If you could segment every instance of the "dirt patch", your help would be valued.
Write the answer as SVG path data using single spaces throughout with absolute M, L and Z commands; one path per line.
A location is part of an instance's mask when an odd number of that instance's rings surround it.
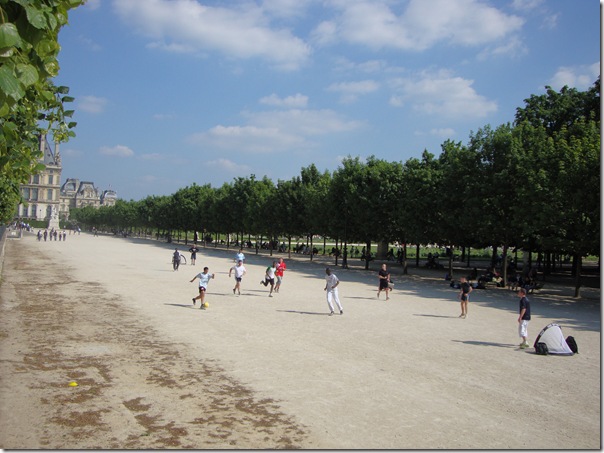
M 153 449 L 174 448 L 197 449 L 228 448 L 246 449 L 263 448 L 291 449 L 305 447 L 305 429 L 280 410 L 278 401 L 257 398 L 252 391 L 225 374 L 221 368 L 189 356 L 186 345 L 162 341 L 158 332 L 120 304 L 119 298 L 106 292 L 98 283 L 76 282 L 70 276 L 70 269 L 56 267 L 49 255 L 43 252 L 24 255 L 10 252 L 13 244 L 9 243 L 5 261 L 2 297 L 0 385 L 3 414 L 11 413 L 14 421 L 27 420 L 27 423 L 1 423 L 0 436 L 2 449 Z

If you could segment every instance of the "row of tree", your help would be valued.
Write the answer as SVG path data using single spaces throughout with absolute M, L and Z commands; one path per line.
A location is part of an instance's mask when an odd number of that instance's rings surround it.
M 58 75 L 59 68 L 58 57 L 59 52 L 58 33 L 67 22 L 69 10 L 83 4 L 83 0 L 1 0 L 0 5 L 0 221 L 5 222 L 13 218 L 21 200 L 20 185 L 28 182 L 29 178 L 44 168 L 39 162 L 42 156 L 39 143 L 40 137 L 50 133 L 56 142 L 64 142 L 74 135 L 72 129 L 77 124 L 69 120 L 74 112 L 65 108 L 65 104 L 74 101 L 69 95 L 69 87 L 56 87 L 50 80 Z
M 517 112 L 514 124 L 506 124 L 494 129 L 487 126 L 470 135 L 468 144 L 446 140 L 438 157 L 424 150 L 421 159 L 412 158 L 404 162 L 388 162 L 372 156 L 364 161 L 349 156 L 336 171 L 322 173 L 313 165 L 301 169 L 301 174 L 287 181 L 239 177 L 219 188 L 194 184 L 168 196 L 151 196 L 139 201 L 119 201 L 114 207 L 74 209 L 72 218 L 86 225 L 120 230 L 136 228 L 231 233 L 271 239 L 283 237 L 292 238 L 317 235 L 332 238 L 344 246 L 349 242 L 364 243 L 369 251 L 372 241 L 420 245 L 434 243 L 451 247 L 484 247 L 503 248 L 503 269 L 505 273 L 509 248 L 573 256 L 577 281 L 575 294 L 579 295 L 582 256 L 600 254 L 600 79 L 590 90 L 582 92 L 564 87 L 559 93 L 546 86 L 546 94 L 531 96 Z

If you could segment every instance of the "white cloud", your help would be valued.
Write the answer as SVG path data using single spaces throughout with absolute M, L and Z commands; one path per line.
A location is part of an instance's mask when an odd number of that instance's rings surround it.
M 209 168 L 214 168 L 214 169 L 226 171 L 232 174 L 242 174 L 249 173 L 253 170 L 250 166 L 246 165 L 238 164 L 228 159 L 222 158 L 218 158 L 220 159 L 210 160 L 204 164 Z
M 530 11 L 536 9 L 540 7 L 544 4 L 544 0 L 513 0 L 511 6 L 515 9 L 521 11 Z
M 303 95 L 299 93 L 295 95 L 282 98 L 273 93 L 269 96 L 261 98 L 259 102 L 262 104 L 274 106 L 278 107 L 295 108 L 306 108 L 308 101 L 308 96 Z
M 76 98 L 78 110 L 94 114 L 98 114 L 103 112 L 107 103 L 107 99 L 90 95 L 89 95 Z
M 434 128 L 430 130 L 430 135 L 441 137 L 451 137 L 455 135 L 455 130 L 451 128 Z
M 494 47 L 488 47 L 478 54 L 478 60 L 484 60 L 491 56 L 497 57 L 498 56 L 520 57 L 528 54 L 528 49 L 518 36 L 513 36 Z
M 453 118 L 482 118 L 497 111 L 497 104 L 478 94 L 472 86 L 474 81 L 451 75 L 445 70 L 434 74 L 428 73 L 423 73 L 414 78 L 398 78 L 390 81 L 395 92 L 391 99 L 391 105 L 399 107 L 408 104 L 415 110 L 425 114 Z
M 337 113 L 331 110 L 326 109 L 322 110 L 310 110 L 292 109 L 285 111 L 281 111 L 250 113 L 244 115 L 248 118 L 249 123 L 261 127 L 275 127 L 282 131 L 287 131 L 288 134 L 304 137 L 321 136 L 325 135 L 352 131 L 360 128 L 364 125 L 357 121 L 350 121 L 343 118 Z
M 362 123 L 344 120 L 335 112 L 328 110 L 315 110 L 292 109 L 264 112 L 243 113 L 248 123 L 244 125 L 227 126 L 219 125 L 203 132 L 191 135 L 186 141 L 201 147 L 205 150 L 217 149 L 231 152 L 263 154 L 274 153 L 283 153 L 308 149 L 317 146 L 312 141 L 315 137 L 351 131 L 362 127 Z
M 270 18 L 261 7 L 253 3 L 223 3 L 227 6 L 205 6 L 193 0 L 146 0 L 142 2 L 138 0 L 114 0 L 113 5 L 117 14 L 124 22 L 152 40 L 152 45 L 158 48 L 178 52 L 219 52 L 230 58 L 244 59 L 257 58 L 269 61 L 276 67 L 283 70 L 295 70 L 305 63 L 311 52 L 310 47 L 303 41 L 284 28 L 271 28 Z
M 560 90 L 563 86 L 573 87 L 582 90 L 586 90 L 592 87 L 600 74 L 600 62 L 597 62 L 590 65 L 586 65 L 569 67 L 560 67 L 550 81 L 549 85 L 556 90 Z
M 236 152 L 266 153 L 270 153 L 298 146 L 303 143 L 303 139 L 300 138 L 274 127 L 268 127 L 264 128 L 255 126 L 226 126 L 218 125 L 205 132 L 193 135 L 189 138 L 189 142 L 203 146 L 205 148 L 214 148 Z
M 109 156 L 126 157 L 130 157 L 134 155 L 134 153 L 131 149 L 126 146 L 122 145 L 115 145 L 117 146 L 110 147 L 104 146 L 99 149 L 99 153 L 105 155 Z
M 263 0 L 261 3 L 262 8 L 266 14 L 274 17 L 287 19 L 292 18 L 300 17 L 304 15 L 309 4 L 309 1 L 291 0 Z
M 360 95 L 365 95 L 374 92 L 379 89 L 379 84 L 372 80 L 363 80 L 365 81 L 335 83 L 331 85 L 326 89 L 329 91 L 342 93 L 341 94 L 340 102 L 349 104 L 356 101 Z
M 361 45 L 374 49 L 390 48 L 417 51 L 423 51 L 440 42 L 456 45 L 475 46 L 498 42 L 521 28 L 525 21 L 518 16 L 506 14 L 498 9 L 478 0 L 460 0 L 453 2 L 449 0 L 411 0 L 401 14 L 394 8 L 401 3 L 381 2 L 373 0 L 361 0 L 359 1 L 338 1 L 331 3 L 337 8 L 339 13 L 335 19 L 322 22 L 313 32 L 314 41 L 323 45 L 338 41 Z

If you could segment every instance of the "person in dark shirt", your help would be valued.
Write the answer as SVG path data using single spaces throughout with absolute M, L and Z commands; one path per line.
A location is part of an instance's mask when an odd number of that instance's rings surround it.
M 528 325 L 531 318 L 531 314 L 530 303 L 526 295 L 526 288 L 520 288 L 517 293 L 520 298 L 519 305 L 518 329 L 519 335 L 522 339 L 522 343 L 518 346 L 522 349 L 529 347 L 527 340 L 528 332 Z
M 460 318 L 465 319 L 468 313 L 469 294 L 473 289 L 471 285 L 467 281 L 466 277 L 460 277 L 460 291 L 459 296 L 461 307 L 461 313 Z
M 387 269 L 387 265 L 384 263 L 378 273 L 379 281 L 377 295 L 378 300 L 382 290 L 386 292 L 386 300 L 389 300 L 389 290 L 390 274 Z

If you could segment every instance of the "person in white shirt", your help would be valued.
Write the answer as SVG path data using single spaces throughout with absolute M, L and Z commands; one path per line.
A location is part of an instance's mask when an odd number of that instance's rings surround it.
M 236 282 L 235 286 L 233 289 L 233 295 L 237 291 L 238 295 L 240 295 L 240 284 L 244 275 L 246 274 L 246 269 L 243 265 L 243 260 L 238 260 L 237 264 L 230 269 L 229 274 L 230 278 L 234 271 L 234 275 Z
M 270 288 L 269 297 L 272 297 L 275 281 L 275 274 L 277 265 L 277 261 L 273 261 L 272 265 L 267 267 L 264 280 L 260 281 L 260 284 L 262 284 L 266 287 L 269 283 L 270 284 Z
M 336 275 L 331 272 L 330 268 L 326 268 L 326 285 L 324 289 L 326 292 L 328 306 L 330 310 L 329 316 L 332 316 L 334 313 L 334 308 L 332 302 L 333 300 L 338 307 L 342 316 L 343 312 L 343 309 L 339 299 L 338 290 L 339 280 Z
M 203 272 L 196 275 L 190 282 L 192 282 L 196 279 L 199 279 L 199 295 L 192 299 L 194 305 L 196 304 L 196 300 L 200 298 L 200 308 L 205 310 L 204 303 L 205 295 L 210 279 L 214 279 L 215 275 L 213 274 L 209 274 L 209 268 L 204 266 Z

